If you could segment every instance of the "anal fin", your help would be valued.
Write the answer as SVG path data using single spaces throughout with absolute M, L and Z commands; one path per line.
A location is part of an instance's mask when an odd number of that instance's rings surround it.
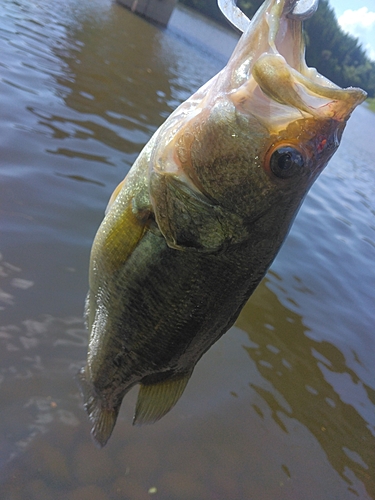
M 191 374 L 189 374 L 165 380 L 159 383 L 147 385 L 141 384 L 139 392 L 133 421 L 133 425 L 138 425 L 154 423 L 163 417 L 167 413 L 168 413 L 181 397 L 185 389 Z

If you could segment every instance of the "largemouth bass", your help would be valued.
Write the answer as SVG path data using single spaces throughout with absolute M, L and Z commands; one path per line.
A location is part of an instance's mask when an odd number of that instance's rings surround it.
M 95 237 L 91 253 L 88 297 L 86 304 L 86 320 L 90 336 L 86 366 L 79 373 L 79 382 L 84 398 L 84 404 L 91 421 L 94 441 L 103 447 L 112 433 L 123 398 L 134 385 L 141 384 L 133 421 L 138 424 L 155 422 L 168 412 L 180 398 L 198 360 L 234 323 L 242 308 L 265 274 L 284 240 L 307 192 L 338 147 L 346 122 L 354 108 L 367 97 L 362 90 L 354 88 L 342 89 L 305 65 L 301 14 L 296 13 L 297 0 L 267 0 L 246 28 L 225 68 L 176 109 L 145 146 L 125 179 L 115 190 L 110 200 L 106 215 Z

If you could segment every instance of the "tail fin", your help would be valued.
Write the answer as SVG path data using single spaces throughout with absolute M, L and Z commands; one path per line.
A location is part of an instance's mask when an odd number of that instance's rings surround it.
M 76 380 L 84 400 L 84 406 L 89 418 L 93 425 L 92 427 L 91 434 L 95 445 L 100 448 L 104 447 L 111 435 L 116 422 L 120 407 L 120 404 L 115 408 L 106 408 L 102 406 L 101 401 L 95 393 L 94 389 L 91 384 L 87 381 L 84 367 L 77 373 Z

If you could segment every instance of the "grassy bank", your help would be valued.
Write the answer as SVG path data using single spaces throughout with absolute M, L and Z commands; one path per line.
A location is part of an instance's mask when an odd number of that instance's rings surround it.
M 375 112 L 375 98 L 368 98 L 366 101 L 366 102 L 368 105 L 370 110 L 374 112 Z

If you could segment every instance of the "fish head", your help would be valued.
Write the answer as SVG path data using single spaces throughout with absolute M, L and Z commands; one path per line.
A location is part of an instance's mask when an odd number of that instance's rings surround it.
M 308 68 L 305 61 L 305 47 L 302 25 L 303 16 L 295 15 L 296 0 L 267 0 L 248 25 L 225 68 L 177 110 L 172 116 L 168 145 L 162 140 L 159 144 L 160 157 L 168 155 L 166 161 L 159 162 L 164 171 L 189 182 L 210 201 L 249 220 L 257 219 L 272 206 L 285 204 L 292 213 L 299 206 L 309 188 L 338 148 L 346 123 L 355 107 L 366 98 L 366 93 L 358 88 L 340 88 L 312 68 Z M 154 163 L 158 171 L 158 157 Z
M 252 193 L 251 200 L 256 199 L 256 193 L 262 193 L 261 197 L 265 202 L 264 192 L 270 193 L 268 204 L 277 198 L 294 196 L 301 199 L 338 148 L 346 123 L 355 107 L 365 99 L 367 93 L 357 88 L 342 89 L 318 73 L 316 69 L 307 67 L 305 60 L 305 47 L 301 16 L 295 15 L 296 0 L 267 0 L 250 23 L 239 42 L 222 75 L 222 92 L 233 106 L 237 122 L 241 123 L 237 134 L 232 132 L 233 143 L 243 141 L 247 131 L 248 141 L 239 148 L 235 144 L 233 148 L 248 157 L 247 165 L 231 173 L 232 181 L 239 175 L 241 189 L 229 197 L 239 201 L 247 188 Z M 244 205 L 241 210 L 247 211 Z
M 316 69 L 307 67 L 305 60 L 305 47 L 301 18 L 293 14 L 296 0 L 270 0 L 265 2 L 244 33 L 224 71 L 225 77 L 222 88 L 235 108 L 236 116 L 245 121 L 249 135 L 248 155 L 254 175 L 248 176 L 248 187 L 256 185 L 263 192 L 274 192 L 275 197 L 271 196 L 267 202 L 272 203 L 272 199 L 292 196 L 301 199 L 338 148 L 346 123 L 355 107 L 365 99 L 366 93 L 357 88 L 342 89 L 318 73 Z

